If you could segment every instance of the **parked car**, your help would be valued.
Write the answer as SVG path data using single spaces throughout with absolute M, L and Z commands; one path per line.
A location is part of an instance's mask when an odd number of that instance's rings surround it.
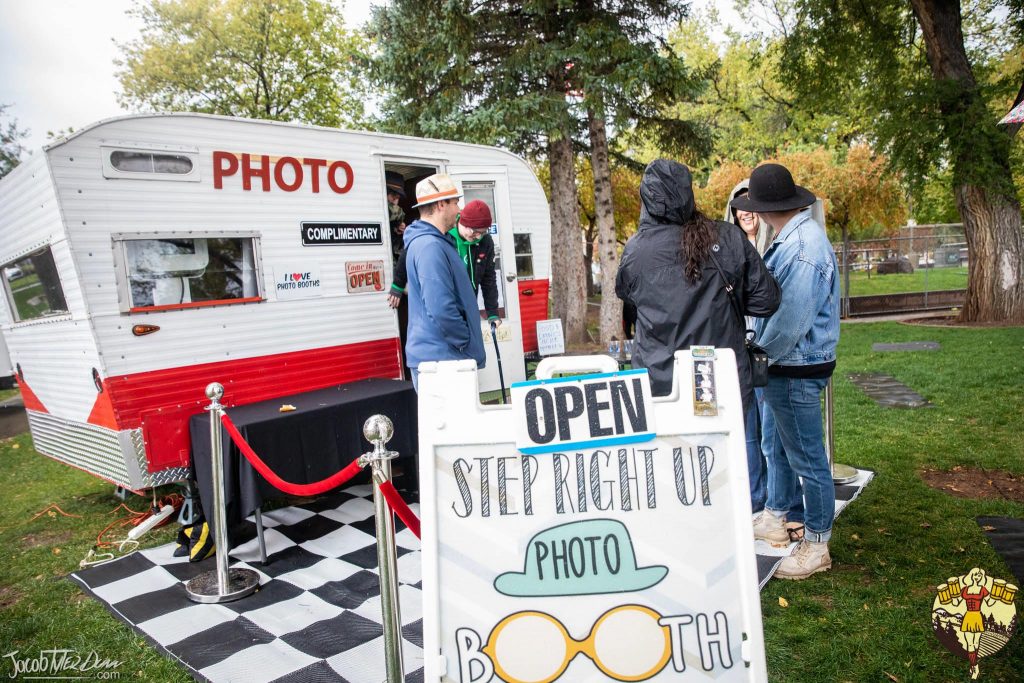
M 4 269 L 5 276 L 8 281 L 12 281 L 23 276 L 23 271 L 17 266 L 12 266 Z
M 914 266 L 906 256 L 899 256 L 897 257 L 891 257 L 879 263 L 876 269 L 876 273 L 880 275 L 902 273 L 914 273 Z

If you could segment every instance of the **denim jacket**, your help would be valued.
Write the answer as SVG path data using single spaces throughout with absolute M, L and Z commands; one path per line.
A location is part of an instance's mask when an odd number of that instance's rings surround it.
M 812 365 L 834 361 L 839 337 L 840 299 L 838 271 L 834 252 L 823 228 L 814 221 L 810 211 L 803 211 L 792 218 L 780 232 L 764 255 L 766 265 L 782 289 L 782 303 L 772 317 L 756 319 L 757 342 L 768 352 L 770 363 L 786 366 Z

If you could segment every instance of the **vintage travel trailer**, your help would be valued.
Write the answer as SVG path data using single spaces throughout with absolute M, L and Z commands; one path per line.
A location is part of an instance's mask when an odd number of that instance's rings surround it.
M 225 385 L 225 405 L 240 405 L 367 378 L 403 377 L 398 315 L 386 304 L 393 259 L 386 201 L 385 172 L 394 170 L 404 179 L 409 220 L 415 219 L 415 184 L 436 171 L 451 174 L 469 199 L 483 199 L 492 209 L 502 320 L 498 339 L 506 384 L 525 378 L 523 354 L 536 350 L 536 321 L 547 317 L 550 258 L 550 219 L 544 191 L 527 163 L 496 147 L 195 114 L 125 116 L 96 123 L 35 153 L 0 182 L 0 267 L 4 271 L 0 326 L 20 385 L 37 451 L 135 491 L 187 478 L 190 452 L 188 420 L 208 403 L 203 388 L 214 380 Z M 499 388 L 495 347 L 487 330 L 488 368 L 481 375 L 481 392 Z

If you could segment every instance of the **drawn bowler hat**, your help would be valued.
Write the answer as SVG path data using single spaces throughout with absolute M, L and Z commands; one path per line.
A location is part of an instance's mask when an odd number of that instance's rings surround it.
M 751 172 L 748 193 L 732 199 L 732 207 L 739 210 L 751 212 L 769 212 L 784 211 L 806 207 L 815 203 L 816 199 L 815 195 L 805 188 L 795 184 L 790 171 L 780 164 L 768 163 L 759 166 Z
M 658 584 L 667 574 L 668 568 L 664 566 L 637 567 L 635 553 L 628 530 L 622 522 L 610 519 L 594 519 L 564 524 L 546 529 L 533 536 L 527 546 L 523 572 L 506 572 L 495 578 L 494 587 L 499 593 L 516 597 L 541 597 L 619 593 L 644 590 Z

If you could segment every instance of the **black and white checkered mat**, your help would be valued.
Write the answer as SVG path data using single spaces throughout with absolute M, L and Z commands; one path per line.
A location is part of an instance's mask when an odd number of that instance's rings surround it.
M 115 561 L 72 574 L 73 579 L 156 646 L 190 670 L 197 680 L 219 682 L 305 681 L 362 683 L 385 680 L 384 648 L 371 487 L 354 486 L 309 504 L 263 513 L 268 563 L 260 565 L 254 523 L 248 521 L 244 542 L 231 550 L 232 567 L 247 567 L 260 573 L 261 589 L 252 596 L 223 605 L 197 604 L 188 599 L 183 584 L 198 574 L 215 568 L 214 557 L 195 564 L 172 556 L 173 544 L 141 551 Z M 422 642 L 419 540 L 396 521 L 404 659 L 407 681 L 422 681 Z M 418 515 L 418 504 L 410 505 Z
M 365 683 L 385 679 L 384 651 L 371 491 L 369 486 L 355 486 L 308 504 L 274 510 L 263 515 L 268 556 L 268 565 L 260 565 L 254 523 L 246 522 L 245 541 L 231 550 L 232 566 L 247 567 L 260 573 L 261 589 L 252 596 L 224 605 L 196 604 L 187 599 L 183 584 L 198 574 L 214 568 L 214 557 L 193 565 L 184 558 L 172 558 L 173 544 L 149 549 L 71 575 L 73 579 L 166 654 L 182 663 L 200 681 L 249 683 L 298 681 Z M 422 681 L 422 606 L 419 540 L 396 521 L 404 657 L 407 681 Z M 756 545 L 759 582 L 762 588 L 791 549 L 776 549 L 760 541 Z M 874 475 L 862 470 L 854 483 L 836 487 L 836 515 L 857 497 Z

